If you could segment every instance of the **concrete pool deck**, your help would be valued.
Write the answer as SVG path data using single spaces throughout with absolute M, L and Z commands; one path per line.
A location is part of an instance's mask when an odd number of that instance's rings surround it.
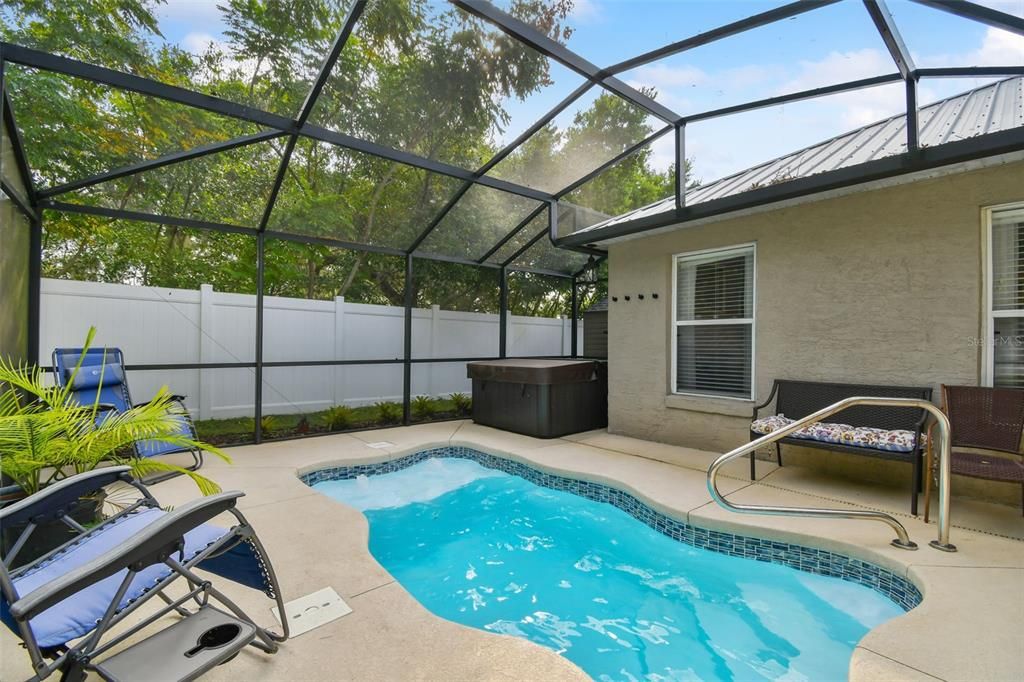
M 300 482 L 296 474 L 328 465 L 376 462 L 435 446 L 461 445 L 511 458 L 553 472 L 606 483 L 632 492 L 656 509 L 697 526 L 789 541 L 866 559 L 910 578 L 925 594 L 921 606 L 869 632 L 859 644 L 851 661 L 850 680 L 1024 680 L 1024 654 L 1019 643 L 1024 622 L 1024 525 L 1019 509 L 954 498 L 952 540 L 961 551 L 949 554 L 926 547 L 937 527 L 909 516 L 905 490 L 853 483 L 802 469 L 759 463 L 757 483 L 748 481 L 746 461 L 728 465 L 719 486 L 729 499 L 747 503 L 883 509 L 897 514 L 921 549 L 909 553 L 889 546 L 891 531 L 879 523 L 736 515 L 712 503 L 705 486 L 705 468 L 718 454 L 595 432 L 550 440 L 534 439 L 458 421 L 231 448 L 232 466 L 211 458 L 202 472 L 225 488 L 245 491 L 239 505 L 260 535 L 274 563 L 286 601 L 332 586 L 354 610 L 351 614 L 285 643 L 274 657 L 250 650 L 205 677 L 212 680 L 587 680 L 576 665 L 548 650 L 518 638 L 475 630 L 433 616 L 413 598 L 368 554 L 368 526 L 362 514 L 315 492 Z M 0 637 L 0 680 L 21 680 L 31 675 L 28 658 L 6 627 Z M 218 585 L 263 624 L 274 625 L 265 597 L 222 581 Z M 155 496 L 164 505 L 178 505 L 198 494 L 193 484 L 180 478 L 152 486 Z

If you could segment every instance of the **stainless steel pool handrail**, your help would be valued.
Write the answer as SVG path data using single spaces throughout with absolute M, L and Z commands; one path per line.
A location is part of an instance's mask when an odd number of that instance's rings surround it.
M 939 473 L 938 538 L 929 543 L 933 548 L 954 553 L 957 548 L 949 542 L 950 510 L 950 424 L 945 414 L 931 402 L 922 399 L 882 397 L 850 397 L 835 403 L 720 456 L 712 463 L 707 472 L 707 486 L 713 500 L 725 509 L 744 514 L 875 520 L 885 523 L 895 531 L 898 537 L 890 543 L 896 547 L 911 550 L 917 549 L 917 545 L 911 541 L 905 527 L 891 515 L 880 511 L 752 505 L 733 503 L 725 499 L 717 487 L 717 477 L 720 470 L 726 463 L 753 452 L 760 447 L 777 441 L 805 427 L 851 407 L 860 406 L 885 406 L 924 409 L 934 417 L 938 426 L 938 469 Z

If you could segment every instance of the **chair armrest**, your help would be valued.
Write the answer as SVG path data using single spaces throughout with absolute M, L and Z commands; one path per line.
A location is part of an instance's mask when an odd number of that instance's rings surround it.
M 21 523 L 49 513 L 54 514 L 68 507 L 81 497 L 117 481 L 132 482 L 129 466 L 112 466 L 85 472 L 63 479 L 16 503 L 8 505 L 0 509 L 0 525 Z
M 205 523 L 216 516 L 234 507 L 238 499 L 245 494 L 240 491 L 231 491 L 194 500 L 168 513 L 139 532 L 129 540 L 82 566 L 39 587 L 10 605 L 10 613 L 16 620 L 26 621 L 74 594 L 126 568 L 138 570 L 162 561 L 183 546 L 185 533 Z
M 778 388 L 778 383 L 773 381 L 773 385 L 769 395 L 765 402 L 755 406 L 753 409 L 751 420 L 753 421 L 758 418 L 758 411 L 772 403 L 776 395 Z

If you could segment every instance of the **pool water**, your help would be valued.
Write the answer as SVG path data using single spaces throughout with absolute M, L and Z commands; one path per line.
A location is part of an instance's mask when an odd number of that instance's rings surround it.
M 691 547 L 666 537 L 613 506 L 543 487 L 464 459 L 429 459 L 394 473 L 317 483 L 316 490 L 362 510 L 370 522 L 370 552 L 416 599 L 438 616 L 480 629 L 522 637 L 560 652 L 597 680 L 844 680 L 855 643 L 870 629 L 904 611 L 877 591 L 851 582 Z

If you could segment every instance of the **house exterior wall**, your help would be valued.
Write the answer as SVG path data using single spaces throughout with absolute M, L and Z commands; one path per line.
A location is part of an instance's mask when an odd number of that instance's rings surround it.
M 619 299 L 609 307 L 609 428 L 612 432 L 723 452 L 747 441 L 752 401 L 671 395 L 672 254 L 757 242 L 756 289 L 755 376 L 757 403 L 767 398 L 773 378 L 932 386 L 944 383 L 976 384 L 981 376 L 984 284 L 982 207 L 1024 200 L 1024 163 L 1019 162 L 735 218 L 609 245 L 609 295 Z

